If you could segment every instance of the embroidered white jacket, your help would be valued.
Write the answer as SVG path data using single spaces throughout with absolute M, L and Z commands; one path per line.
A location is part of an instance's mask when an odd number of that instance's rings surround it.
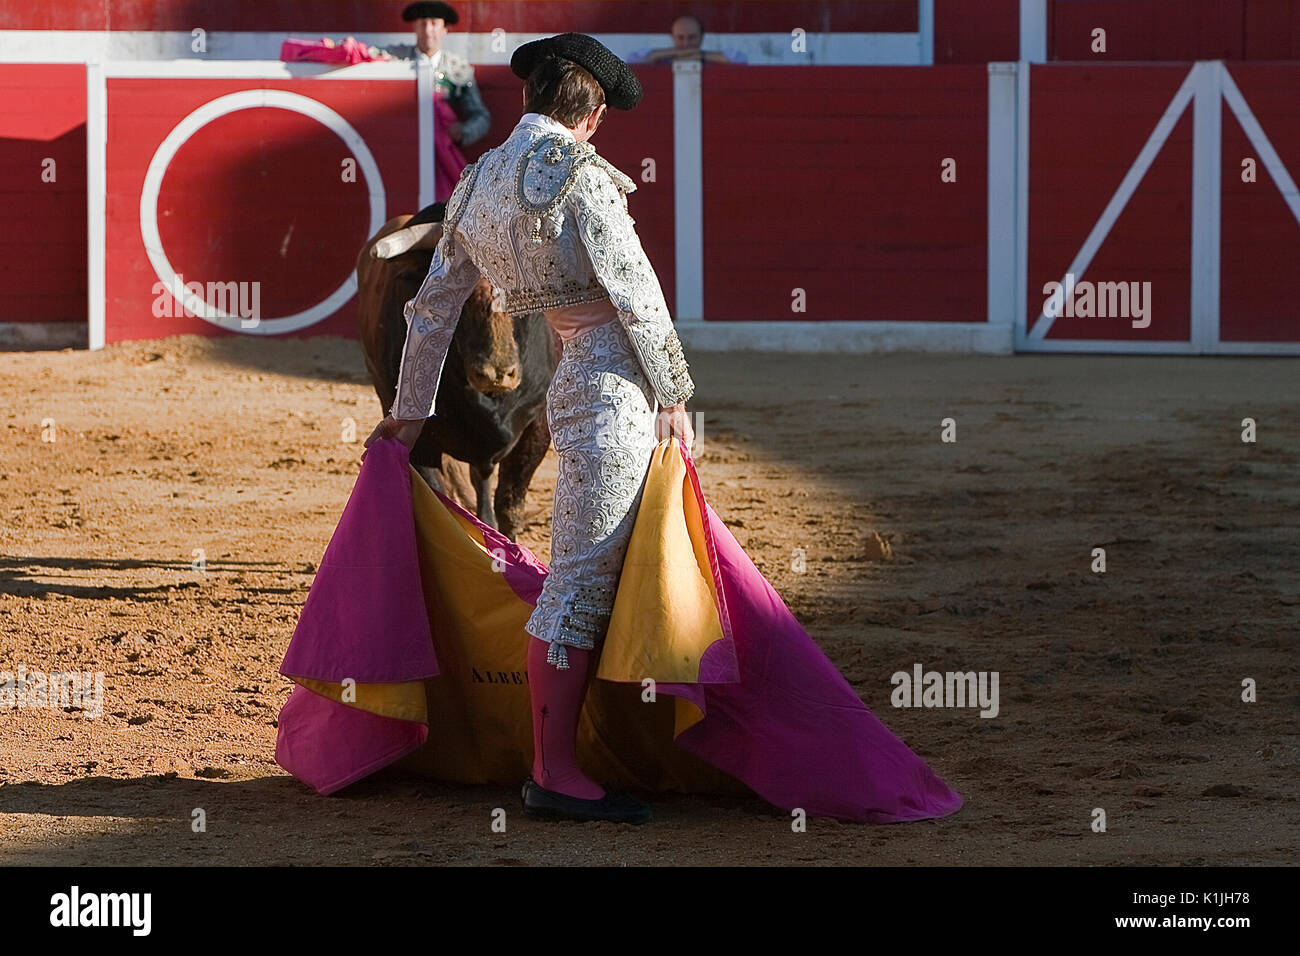
M 656 275 L 642 247 L 627 209 L 626 194 L 636 189 L 632 181 L 551 117 L 531 112 L 523 116 L 506 141 L 467 166 L 447 205 L 442 234 L 423 285 L 404 310 L 408 328 L 392 416 L 411 421 L 432 416 L 443 365 L 462 307 L 481 275 L 490 281 L 503 311 L 515 315 L 605 299 L 612 303 L 661 406 L 671 406 L 688 400 L 696 390 Z

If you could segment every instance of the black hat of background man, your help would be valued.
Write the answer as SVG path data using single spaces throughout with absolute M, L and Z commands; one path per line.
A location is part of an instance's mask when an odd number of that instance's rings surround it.
M 526 80 L 537 65 L 549 55 L 570 60 L 590 72 L 602 88 L 609 106 L 622 110 L 630 110 L 638 104 L 643 94 L 641 83 L 626 63 L 592 36 L 576 33 L 568 33 L 528 42 L 516 49 L 511 57 L 511 68 L 515 75 Z
M 458 23 L 458 15 L 449 4 L 442 2 L 429 2 L 429 0 L 423 0 L 409 5 L 404 9 L 402 16 L 404 21 L 412 21 L 422 18 L 442 18 L 447 25 Z

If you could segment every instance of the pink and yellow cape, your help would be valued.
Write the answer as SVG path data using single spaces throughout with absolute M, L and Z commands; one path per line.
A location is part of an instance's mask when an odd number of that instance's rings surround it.
M 586 700 L 579 730 L 579 756 L 586 772 L 600 781 L 655 792 L 755 794 L 781 809 L 857 822 L 886 823 L 947 816 L 962 806 L 962 798 L 871 713 L 798 622 L 706 501 L 686 446 L 674 438 L 655 448 L 619 585 L 611 623 Z M 514 543 L 426 484 L 410 466 L 406 447 L 391 438 L 372 444 L 305 603 L 280 671 L 297 682 L 279 718 L 276 759 L 283 768 L 322 794 L 330 794 L 392 763 L 445 781 L 518 787 L 532 767 L 532 736 L 524 628 L 548 569 L 528 548 Z

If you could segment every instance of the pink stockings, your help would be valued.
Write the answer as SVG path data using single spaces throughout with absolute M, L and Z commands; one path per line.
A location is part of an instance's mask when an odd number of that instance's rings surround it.
M 548 643 L 530 635 L 527 660 L 528 677 L 532 707 L 534 744 L 533 779 L 543 788 L 583 799 L 600 799 L 606 791 L 582 772 L 576 757 L 576 735 L 591 659 L 591 651 L 565 647 L 570 667 L 562 671 L 546 662 Z

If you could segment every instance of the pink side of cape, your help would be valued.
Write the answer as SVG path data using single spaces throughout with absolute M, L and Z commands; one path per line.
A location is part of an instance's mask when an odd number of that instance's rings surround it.
M 280 670 L 286 676 L 340 682 L 349 678 L 359 683 L 386 683 L 423 679 L 439 674 L 423 593 L 410 488 L 407 451 L 397 441 L 383 441 L 369 448 L 356 482 L 320 564 Z
M 419 749 L 427 741 L 429 730 L 425 724 L 383 717 L 328 699 L 297 685 L 279 714 L 275 760 L 287 771 L 323 795 L 331 794 Z
M 739 779 L 772 804 L 788 810 L 801 806 L 811 815 L 874 823 L 898 822 L 946 816 L 961 808 L 963 800 L 928 765 L 877 719 L 801 625 L 704 498 L 692 459 L 684 454 L 692 487 L 706 517 L 712 557 L 716 558 L 723 602 L 739 655 L 739 683 L 658 686 L 660 691 L 689 697 L 707 716 L 677 737 L 677 745 Z
M 459 122 L 459 118 L 440 92 L 435 94 L 435 201 L 444 202 L 449 199 L 467 163 L 466 158 L 447 131 L 451 125 Z
M 676 738 L 676 744 L 739 779 L 776 807 L 856 822 L 887 823 L 946 816 L 960 808 L 963 799 L 871 713 L 798 622 L 706 501 L 696 482 L 692 482 L 707 520 L 739 668 L 739 683 L 660 685 L 659 690 L 691 698 L 706 716 Z M 424 744 L 424 726 L 377 717 L 320 697 L 297 687 L 281 714 L 276 756 L 282 767 L 323 793 L 333 792 Z M 388 512 L 391 522 L 372 527 L 396 559 L 399 552 L 417 561 L 406 450 L 394 440 L 372 444 L 345 512 Z M 365 603 L 363 611 L 349 617 L 357 631 L 323 620 L 295 634 L 294 643 L 320 642 L 332 648 L 328 653 L 290 647 L 290 654 L 334 675 L 333 654 L 348 655 L 373 647 L 370 621 L 375 604 L 423 607 L 418 576 L 385 576 L 374 578 L 371 589 L 331 595 L 330 608 Z M 546 567 L 526 548 L 509 543 L 506 554 L 511 584 L 523 600 L 534 604 Z M 421 679 L 428 667 L 409 656 L 413 648 L 404 640 L 396 648 L 408 662 L 398 666 L 371 660 L 371 671 L 389 673 L 391 681 Z M 439 499 L 480 526 L 486 541 L 502 544 L 506 540 L 441 494 Z M 398 519 L 399 498 L 405 500 L 405 523 Z M 349 547 L 362 548 L 365 542 L 349 535 Z M 317 677 L 289 668 L 289 654 L 282 672 Z
M 798 622 L 715 513 L 706 505 L 737 638 L 741 674 L 739 683 L 682 687 L 707 716 L 677 737 L 677 745 L 739 779 L 772 804 L 788 810 L 802 806 L 809 814 L 870 823 L 898 822 L 947 816 L 961 807 L 963 800 L 928 765 L 878 720 Z M 661 692 L 676 693 L 679 689 L 660 685 Z

